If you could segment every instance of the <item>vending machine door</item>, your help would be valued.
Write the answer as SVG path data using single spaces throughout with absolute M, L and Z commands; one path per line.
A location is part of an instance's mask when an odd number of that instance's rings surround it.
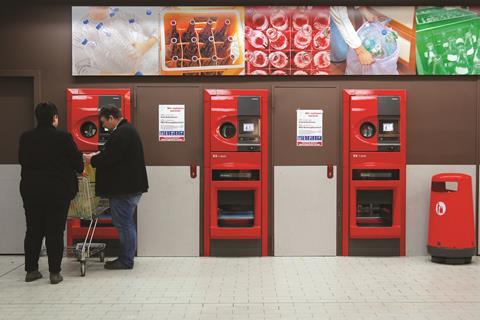
M 361 180 L 353 180 L 351 184 L 350 193 L 352 200 L 350 204 L 350 238 L 397 238 L 401 236 L 400 221 L 401 223 L 400 214 L 401 210 L 399 198 L 401 190 L 399 180 L 389 180 L 387 177 L 380 180 L 369 179 Z M 388 175 L 392 174 L 386 170 L 375 170 L 380 175 Z
M 212 239 L 261 239 L 261 184 L 258 179 L 259 175 L 259 170 L 218 170 L 214 170 L 213 175 L 212 188 L 211 192 L 210 231 Z M 225 179 L 221 178 L 222 175 L 226 177 Z

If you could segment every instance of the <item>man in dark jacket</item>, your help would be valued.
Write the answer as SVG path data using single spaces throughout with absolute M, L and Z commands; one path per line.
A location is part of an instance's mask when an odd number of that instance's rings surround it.
M 121 111 L 115 106 L 111 105 L 100 108 L 100 120 L 103 126 L 111 133 L 101 153 L 84 155 L 85 163 L 91 163 L 96 170 L 96 195 L 109 198 L 113 224 L 118 229 L 121 246 L 121 253 L 118 259 L 105 263 L 105 269 L 132 269 L 134 265 L 134 259 L 136 247 L 136 227 L 134 221 L 135 209 L 143 193 L 148 191 L 148 183 L 142 143 L 136 129 L 122 117 Z
M 36 106 L 35 113 L 38 125 L 35 129 L 22 134 L 19 145 L 19 160 L 21 167 L 21 174 L 20 191 L 25 209 L 26 221 L 26 232 L 24 244 L 25 256 L 25 269 L 27 273 L 25 281 L 29 282 L 39 279 L 42 275 L 38 270 L 38 262 L 43 238 L 46 238 L 50 279 L 52 284 L 60 283 L 63 279 L 60 273 L 64 247 L 64 233 L 69 204 L 78 191 L 78 182 L 76 173 L 81 173 L 84 168 L 82 155 L 78 150 L 70 134 L 57 130 L 58 122 L 58 112 L 56 106 L 50 102 L 43 102 Z

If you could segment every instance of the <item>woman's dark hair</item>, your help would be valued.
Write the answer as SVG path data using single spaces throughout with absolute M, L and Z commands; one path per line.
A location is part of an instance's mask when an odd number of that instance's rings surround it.
M 46 101 L 47 102 L 42 102 L 38 104 L 35 108 L 35 114 L 37 121 L 38 125 L 42 126 L 51 125 L 52 125 L 54 116 L 59 114 L 56 106 L 54 103 Z
M 103 118 L 108 119 L 111 115 L 114 119 L 118 119 L 122 118 L 122 114 L 120 108 L 117 107 L 117 106 L 110 104 L 102 107 L 101 107 L 99 115 L 101 117 L 105 117 Z

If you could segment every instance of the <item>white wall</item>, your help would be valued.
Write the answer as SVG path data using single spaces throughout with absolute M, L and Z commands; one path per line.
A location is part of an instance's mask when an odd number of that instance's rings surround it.
M 200 168 L 197 166 L 197 178 L 193 179 L 190 176 L 190 166 L 148 166 L 147 171 L 149 182 L 149 192 L 144 194 L 138 206 L 137 215 L 138 245 L 137 256 L 199 256 L 199 243 L 200 232 L 199 216 L 200 192 Z
M 274 256 L 336 256 L 336 223 L 337 207 L 336 198 L 337 188 L 336 181 L 337 175 L 334 167 L 334 178 L 327 179 L 327 166 L 275 166 L 274 172 Z
M 26 226 L 25 216 L 22 201 L 19 190 L 20 174 L 20 165 L 0 165 L 0 254 L 23 254 L 24 251 L 23 244 L 25 234 Z

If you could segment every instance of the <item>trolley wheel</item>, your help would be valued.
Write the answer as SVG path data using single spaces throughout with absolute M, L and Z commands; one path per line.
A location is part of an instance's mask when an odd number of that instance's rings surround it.
M 85 276 L 86 272 L 86 261 L 82 261 L 81 260 L 80 265 L 81 276 Z
M 106 252 L 102 251 L 99 253 L 99 258 L 101 263 L 102 261 L 102 264 L 105 260 L 105 253 Z

